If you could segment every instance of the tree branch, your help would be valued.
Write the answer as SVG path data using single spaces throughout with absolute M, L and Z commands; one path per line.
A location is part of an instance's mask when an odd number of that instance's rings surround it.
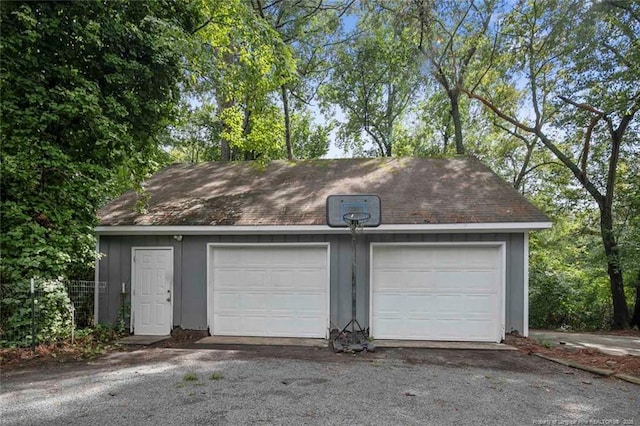
M 577 165 L 554 144 L 542 130 L 538 125 L 534 128 L 530 127 L 507 115 L 487 99 L 462 88 L 460 90 L 470 98 L 478 100 L 495 114 L 504 120 L 510 123 L 524 131 L 531 133 L 537 136 L 542 143 L 569 169 L 584 187 L 593 197 L 602 210 L 605 206 L 605 197 L 598 189 L 588 178 Z
M 564 102 L 574 106 L 585 111 L 587 111 L 600 116 L 604 115 L 604 112 L 601 111 L 589 105 L 584 103 L 580 103 L 573 101 L 565 96 L 559 95 L 558 97 Z

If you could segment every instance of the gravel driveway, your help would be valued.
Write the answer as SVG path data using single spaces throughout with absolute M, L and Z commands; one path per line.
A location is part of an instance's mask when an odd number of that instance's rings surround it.
M 293 348 L 219 347 L 215 349 L 178 349 L 156 348 L 113 354 L 88 363 L 48 364 L 2 373 L 0 406 L 3 425 L 26 424 L 158 425 L 169 424 L 444 424 L 640 424 L 640 387 L 611 378 L 600 378 L 584 372 L 570 369 L 520 352 L 427 350 L 382 350 L 374 354 L 336 355 L 325 349 Z

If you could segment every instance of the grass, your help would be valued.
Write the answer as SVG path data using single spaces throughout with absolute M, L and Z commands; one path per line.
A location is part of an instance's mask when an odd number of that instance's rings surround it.
M 194 372 L 188 372 L 184 374 L 182 382 L 178 383 L 175 388 L 184 388 L 186 383 L 190 383 L 193 386 L 203 386 L 206 384 L 199 381 L 198 375 Z M 209 380 L 219 380 L 223 378 L 223 374 L 220 372 L 213 372 L 208 376 Z
M 183 380 L 186 382 L 191 382 L 198 381 L 198 377 L 196 373 L 192 372 L 188 372 L 183 376 Z
M 223 373 L 219 372 L 214 372 L 209 375 L 209 380 L 220 380 L 224 378 L 224 377 Z

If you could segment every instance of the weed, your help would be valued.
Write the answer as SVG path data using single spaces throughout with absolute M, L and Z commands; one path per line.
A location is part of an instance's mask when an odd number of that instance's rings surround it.
M 183 380 L 187 382 L 198 381 L 198 377 L 196 373 L 190 372 L 189 372 L 184 375 Z
M 71 360 L 89 359 L 120 348 L 120 346 L 117 342 L 119 335 L 117 331 L 112 327 L 98 325 L 93 327 L 79 330 L 76 330 L 75 341 L 72 345 L 70 338 L 64 340 L 51 343 L 42 343 L 36 346 L 35 351 L 33 351 L 29 348 L 18 348 L 4 349 L 0 348 L 0 362 L 5 366 L 14 364 L 18 364 L 23 361 L 37 357 L 43 359 L 47 358 L 52 359 L 56 359 L 60 362 L 65 362 Z
M 220 380 L 224 377 L 222 372 L 214 372 L 209 375 L 209 380 Z

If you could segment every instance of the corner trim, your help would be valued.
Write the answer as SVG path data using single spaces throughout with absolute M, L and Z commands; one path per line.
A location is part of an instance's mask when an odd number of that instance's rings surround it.
M 523 268 L 524 272 L 523 309 L 523 327 L 522 334 L 525 338 L 529 336 L 529 235 L 526 230 L 524 233 L 524 247 L 523 251 L 524 253 Z
M 94 262 L 94 326 L 99 324 L 99 287 L 100 265 L 100 237 L 99 233 L 96 237 L 96 243 L 95 254 L 96 258 Z

